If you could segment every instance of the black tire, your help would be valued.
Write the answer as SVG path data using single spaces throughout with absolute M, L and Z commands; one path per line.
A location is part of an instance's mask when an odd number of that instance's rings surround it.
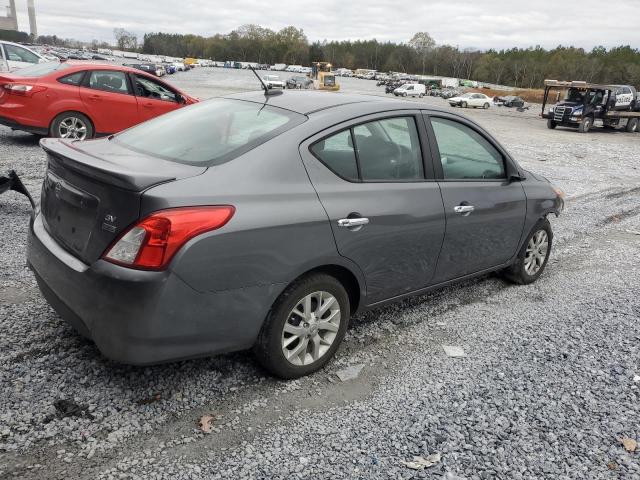
M 485 103 L 483 107 L 484 109 L 488 109 L 490 108 L 490 104 L 489 103 Z
M 467 102 L 463 102 L 459 105 L 463 108 L 467 108 L 468 105 Z
M 552 250 L 553 234 L 549 221 L 545 218 L 537 222 L 527 237 L 513 265 L 502 272 L 504 277 L 513 282 L 519 284 L 524 285 L 532 283 L 536 281 L 544 271 Z M 543 231 L 547 234 L 548 244 L 543 263 L 539 267 L 539 269 L 532 274 L 528 273 L 525 266 L 527 257 L 527 250 L 532 239 L 539 231 Z
M 633 133 L 638 132 L 639 120 L 636 118 L 630 118 L 627 123 L 626 127 L 626 131 L 630 133 Z
M 547 128 L 550 129 L 554 129 L 557 127 L 557 123 L 553 120 L 552 119 L 548 119 L 547 122 Z
M 588 133 L 591 128 L 593 124 L 593 119 L 590 117 L 585 117 L 578 127 L 578 131 L 581 133 Z
M 405 97 L 407 97 L 408 94 L 405 92 L 403 92 L 402 96 Z
M 334 355 L 341 343 L 347 330 L 350 314 L 350 308 L 349 297 L 343 285 L 335 278 L 327 274 L 317 273 L 301 278 L 289 286 L 277 299 L 267 317 L 253 348 L 253 352 L 261 366 L 275 376 L 285 379 L 294 379 L 310 374 L 322 368 Z M 328 350 L 314 362 L 306 365 L 295 365 L 285 358 L 282 345 L 283 331 L 293 309 L 305 296 L 318 291 L 327 292 L 335 297 L 339 305 L 341 318 L 338 330 Z
M 85 115 L 79 112 L 73 111 L 68 111 L 60 114 L 55 117 L 51 124 L 49 133 L 51 137 L 59 138 L 63 137 L 61 130 L 61 126 L 65 122 L 69 121 L 74 118 L 78 119 L 86 127 L 86 133 L 84 139 L 90 139 L 94 137 L 95 133 L 93 125 L 90 119 Z M 64 137 L 66 138 L 77 139 L 72 137 Z

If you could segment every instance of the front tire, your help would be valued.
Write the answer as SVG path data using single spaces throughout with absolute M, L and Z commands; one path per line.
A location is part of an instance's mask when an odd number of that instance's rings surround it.
M 468 105 L 467 102 L 462 102 L 461 105 L 462 108 L 467 108 Z
M 553 233 L 549 222 L 546 218 L 541 220 L 534 226 L 520 251 L 516 260 L 512 266 L 506 269 L 503 273 L 506 278 L 515 283 L 523 285 L 529 284 L 535 282 L 540 276 L 544 270 L 548 261 L 552 247 Z
M 485 103 L 483 107 L 484 109 L 488 109 L 490 108 L 490 104 L 489 103 Z
M 630 133 L 634 133 L 638 131 L 638 127 L 639 121 L 637 118 L 630 118 L 626 126 L 626 131 Z
M 51 125 L 50 132 L 50 137 L 63 138 L 71 140 L 83 140 L 93 138 L 95 133 L 94 130 L 93 125 L 87 116 L 79 112 L 71 111 L 67 112 L 64 112 L 55 117 Z
M 295 282 L 286 289 L 275 302 L 265 321 L 253 349 L 257 359 L 262 366 L 273 375 L 285 379 L 299 378 L 319 370 L 332 358 L 343 339 L 348 326 L 350 311 L 349 297 L 343 285 L 334 277 L 324 274 L 312 274 Z
M 587 117 L 583 119 L 578 128 L 579 133 L 588 133 L 591 128 L 593 124 L 593 120 L 591 117 Z
M 557 127 L 557 123 L 553 120 L 552 119 L 548 119 L 547 122 L 547 128 L 550 129 L 554 129 Z

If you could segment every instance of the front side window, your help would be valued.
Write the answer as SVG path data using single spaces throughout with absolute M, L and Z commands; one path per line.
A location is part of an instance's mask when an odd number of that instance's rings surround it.
M 134 75 L 135 79 L 135 91 L 137 96 L 152 99 L 171 102 L 178 102 L 177 93 L 173 91 L 159 82 L 153 80 L 145 76 L 139 75 Z
M 14 45 L 4 44 L 5 51 L 7 60 L 12 61 L 30 63 L 36 64 L 40 62 L 40 57 L 34 53 L 22 47 Z
M 125 73 L 121 71 L 96 70 L 91 72 L 89 79 L 89 88 L 107 92 L 128 94 L 128 87 Z
M 133 150 L 179 163 L 202 166 L 211 166 L 223 163 L 239 156 L 291 128 L 304 122 L 306 117 L 297 113 L 263 104 L 237 100 L 221 99 L 203 102 L 168 113 L 127 130 L 115 136 L 113 141 Z
M 499 151 L 487 140 L 476 131 L 458 122 L 442 118 L 432 117 L 431 121 L 440 154 L 444 178 L 453 180 L 480 179 L 502 179 L 506 178 L 503 158 Z

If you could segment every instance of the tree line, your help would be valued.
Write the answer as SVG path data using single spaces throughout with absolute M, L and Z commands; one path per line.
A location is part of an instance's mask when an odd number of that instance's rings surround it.
M 181 57 L 192 57 L 223 61 L 245 61 L 272 65 L 276 63 L 309 65 L 312 61 L 327 61 L 338 67 L 353 69 L 360 68 L 416 74 L 436 75 L 470 79 L 488 83 L 509 85 L 519 88 L 540 88 L 545 78 L 564 80 L 583 80 L 591 82 L 640 85 L 640 50 L 629 46 L 620 46 L 608 49 L 601 46 L 588 50 L 581 48 L 560 46 L 550 49 L 536 47 L 493 50 L 462 49 L 456 46 L 437 44 L 427 32 L 418 32 L 406 43 L 381 42 L 376 40 L 318 41 L 310 42 L 302 29 L 290 26 L 277 31 L 252 24 L 241 26 L 227 34 L 218 34 L 208 37 L 190 34 L 146 33 L 139 44 L 136 35 L 123 29 L 113 29 L 117 47 L 123 50 L 136 50 L 143 53 Z M 54 40 L 54 44 L 72 42 L 54 37 L 41 37 L 37 40 Z M 95 47 L 99 43 L 95 41 L 90 44 Z
M 314 61 L 327 61 L 338 67 L 353 69 L 359 68 L 472 79 L 487 83 L 502 84 L 523 88 L 537 88 L 542 86 L 545 78 L 640 85 L 640 50 L 629 46 L 621 46 L 608 49 L 600 46 L 589 51 L 582 48 L 560 46 L 550 49 L 537 47 L 494 50 L 461 49 L 457 46 L 438 45 L 427 32 L 418 32 L 407 43 L 380 42 L 376 40 L 321 41 L 309 42 L 303 30 L 292 26 L 276 31 L 256 25 L 244 25 L 227 34 L 217 34 L 211 37 L 160 33 L 145 33 L 141 47 L 142 53 L 161 54 L 181 57 L 188 56 L 222 61 L 228 60 L 264 63 L 309 64 Z

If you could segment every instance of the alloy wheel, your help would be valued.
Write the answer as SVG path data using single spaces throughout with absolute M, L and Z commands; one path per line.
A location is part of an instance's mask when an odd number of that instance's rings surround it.
M 83 120 L 77 117 L 67 117 L 62 120 L 59 125 L 58 128 L 59 137 L 77 140 L 84 140 L 87 135 L 87 126 Z
M 340 327 L 341 313 L 338 301 L 333 295 L 325 291 L 318 291 L 310 294 L 300 299 L 291 311 L 284 325 L 281 342 L 283 355 L 291 364 L 299 366 L 312 364 L 324 356 L 335 340 Z
M 529 240 L 525 254 L 524 265 L 525 271 L 529 276 L 533 276 L 537 274 L 543 266 L 547 256 L 548 252 L 549 241 L 547 232 L 544 230 L 538 230 Z

